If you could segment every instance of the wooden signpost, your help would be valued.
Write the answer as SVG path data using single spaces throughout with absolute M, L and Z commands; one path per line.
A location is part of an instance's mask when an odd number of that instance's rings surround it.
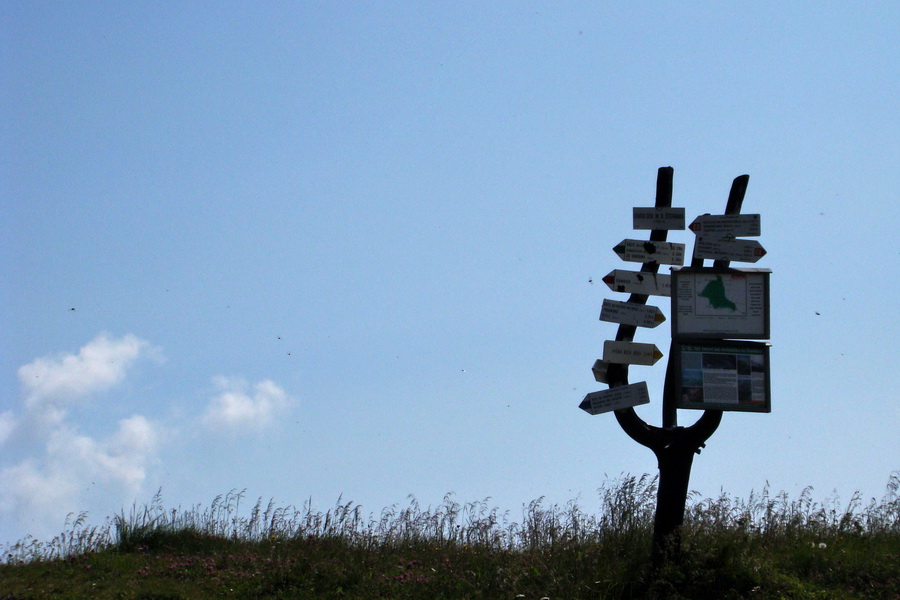
M 655 328 L 667 319 L 659 308 L 655 306 L 646 306 L 638 304 L 605 299 L 602 306 L 600 320 L 622 324 L 627 324 L 649 328 Z
M 636 240 L 632 239 L 625 239 L 612 249 L 624 260 L 631 262 L 682 265 L 684 261 L 685 244 Z
M 760 214 L 712 215 L 706 214 L 697 217 L 688 227 L 694 234 L 729 236 L 733 237 L 750 236 L 759 236 L 761 233 Z
M 734 178 L 724 215 L 700 215 L 687 227 L 696 234 L 692 261 L 688 268 L 673 268 L 672 276 L 657 273 L 661 264 L 683 265 L 685 244 L 666 242 L 668 231 L 684 229 L 684 208 L 671 208 L 673 169 L 665 166 L 658 171 L 655 206 L 633 208 L 633 228 L 650 230 L 649 240 L 625 239 L 612 249 L 624 261 L 643 263 L 639 272 L 615 269 L 602 279 L 612 291 L 632 294 L 626 301 L 604 300 L 600 320 L 619 324 L 615 339 L 604 342 L 603 358 L 591 367 L 596 381 L 607 384 L 610 389 L 587 394 L 578 407 L 593 415 L 612 411 L 621 427 L 631 438 L 655 452 L 659 468 L 658 494 L 653 539 L 653 563 L 658 567 L 680 555 L 680 537 L 693 458 L 719 426 L 724 411 L 770 412 L 769 343 L 757 341 L 769 338 L 769 271 L 764 269 L 729 269 L 729 261 L 756 262 L 767 254 L 757 240 L 738 240 L 738 236 L 760 236 L 760 214 L 741 215 L 740 211 L 749 177 L 745 175 Z M 651 426 L 635 414 L 634 406 L 650 403 L 646 382 L 628 383 L 628 365 L 654 365 L 663 355 L 655 345 L 633 342 L 638 327 L 651 328 L 666 320 L 659 307 L 645 306 L 650 295 L 671 296 L 672 341 L 662 398 L 662 427 Z M 704 410 L 698 421 L 688 427 L 678 427 L 677 408 Z M 704 267 L 704 259 L 714 260 L 712 268 Z
M 734 261 L 755 263 L 763 257 L 766 253 L 765 249 L 756 240 L 746 240 L 726 237 L 701 235 L 697 237 L 694 248 L 694 258 Z
M 596 381 L 600 383 L 608 383 L 608 369 L 611 364 L 598 358 L 592 367 L 592 372 Z
M 609 340 L 604 342 L 603 355 L 603 360 L 610 363 L 640 365 L 651 366 L 664 356 L 654 344 L 642 343 L 638 343 L 627 341 L 615 341 Z
M 592 415 L 628 408 L 649 403 L 650 401 L 648 388 L 646 382 L 642 382 L 591 393 L 586 396 L 579 407 Z
M 636 230 L 681 230 L 685 229 L 685 209 L 670 207 L 666 208 L 652 207 L 641 208 L 636 206 L 633 210 L 633 228 Z
M 601 279 L 613 291 L 639 294 L 669 296 L 671 295 L 671 276 L 657 273 L 628 271 L 615 269 Z

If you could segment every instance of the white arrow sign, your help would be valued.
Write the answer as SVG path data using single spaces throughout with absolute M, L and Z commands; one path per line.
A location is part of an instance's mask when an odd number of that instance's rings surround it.
M 607 378 L 609 364 L 599 359 L 595 361 L 592 367 L 592 371 L 594 375 L 595 381 L 602 383 L 608 383 Z
M 600 320 L 609 322 L 650 328 L 654 328 L 666 320 L 664 315 L 658 307 L 620 301 L 604 299 L 600 316 Z
M 697 237 L 694 249 L 694 257 L 697 258 L 755 263 L 767 253 L 758 241 L 704 235 Z
M 625 261 L 644 263 L 656 262 L 660 264 L 683 265 L 684 259 L 685 245 L 678 243 L 642 241 L 642 240 L 626 239 L 612 249 Z
M 744 236 L 759 236 L 761 233 L 760 214 L 712 215 L 700 215 L 689 225 L 689 229 L 696 234 L 739 237 Z
M 650 403 L 649 393 L 646 382 L 640 382 L 592 393 L 586 395 L 579 407 L 592 415 Z
M 685 209 L 681 208 L 633 207 L 633 229 L 638 230 L 681 230 L 685 229 Z
M 651 366 L 664 356 L 654 344 L 607 340 L 604 343 L 603 360 L 610 363 L 623 364 L 629 364 Z
M 612 291 L 631 293 L 650 295 L 671 296 L 671 275 L 621 270 L 614 270 L 601 279 Z

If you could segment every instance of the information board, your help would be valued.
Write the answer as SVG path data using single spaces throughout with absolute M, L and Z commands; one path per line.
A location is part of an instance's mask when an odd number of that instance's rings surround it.
M 687 409 L 706 409 L 771 413 L 769 366 L 769 344 L 761 342 L 737 341 L 712 341 L 674 343 L 672 356 L 676 375 L 676 407 Z
M 769 281 L 770 271 L 766 269 L 749 269 L 685 268 L 672 270 L 672 335 L 674 339 L 768 339 L 770 334 L 769 323 Z

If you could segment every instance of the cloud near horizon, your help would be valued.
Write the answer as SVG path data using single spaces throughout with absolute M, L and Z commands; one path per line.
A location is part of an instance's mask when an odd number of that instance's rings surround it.
M 81 492 L 89 486 L 95 486 L 114 496 L 137 493 L 146 479 L 148 468 L 157 461 L 157 450 L 162 431 L 160 426 L 137 414 L 119 421 L 113 434 L 100 440 L 81 434 L 67 419 L 68 409 L 121 383 L 140 358 L 160 356 L 159 351 L 146 341 L 129 334 L 116 339 L 103 332 L 73 354 L 39 358 L 17 369 L 24 393 L 22 416 L 18 416 L 11 410 L 0 413 L 0 445 L 12 444 L 18 441 L 39 444 L 41 450 L 13 464 L 0 464 L 0 512 L 11 515 L 21 523 L 29 523 L 40 531 L 52 526 L 59 526 L 67 513 L 83 510 Z
M 178 427 L 166 427 L 137 413 L 119 420 L 111 434 L 94 437 L 83 434 L 68 415 L 70 409 L 89 404 L 91 398 L 122 383 L 142 358 L 162 358 L 162 351 L 130 333 L 118 338 L 102 333 L 74 353 L 39 358 L 17 369 L 23 388 L 21 409 L 0 411 L 0 495 L 0 515 L 40 536 L 56 533 L 68 514 L 95 508 L 85 506 L 88 491 L 107 503 L 128 502 L 143 490 L 152 468 L 161 464 L 160 451 L 166 436 L 177 435 Z M 201 416 L 202 423 L 213 433 L 259 433 L 290 405 L 291 400 L 284 390 L 269 379 L 251 385 L 242 379 L 219 376 L 212 379 L 218 391 L 210 400 Z M 13 460 L 13 450 L 20 454 Z

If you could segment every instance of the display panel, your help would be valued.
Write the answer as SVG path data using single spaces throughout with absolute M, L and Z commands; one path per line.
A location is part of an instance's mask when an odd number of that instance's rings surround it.
M 769 345 L 761 342 L 721 341 L 699 341 L 695 343 L 673 343 L 673 358 L 675 362 L 676 384 L 675 388 L 677 408 L 694 409 L 708 409 L 767 413 L 771 411 L 769 368 Z
M 760 269 L 687 268 L 672 270 L 672 336 L 676 339 L 696 338 L 709 339 L 769 339 L 769 271 Z

